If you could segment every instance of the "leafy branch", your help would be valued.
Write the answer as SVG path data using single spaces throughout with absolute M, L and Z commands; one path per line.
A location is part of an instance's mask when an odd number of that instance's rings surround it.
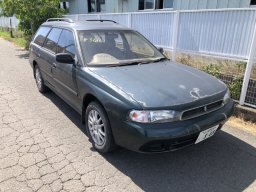
M 47 19 L 51 17 L 60 17 L 64 14 L 64 10 L 59 8 L 59 6 L 60 0 L 3 0 L 1 4 L 3 13 L 6 16 L 10 16 L 15 15 L 20 21 L 19 27 L 24 33 L 24 34 L 28 36 L 33 35 L 40 25 Z

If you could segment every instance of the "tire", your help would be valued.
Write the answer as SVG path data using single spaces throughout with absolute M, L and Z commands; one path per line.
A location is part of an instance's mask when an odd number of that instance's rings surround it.
M 102 106 L 97 102 L 91 102 L 88 106 L 86 110 L 85 118 L 86 124 L 86 130 L 88 134 L 89 139 L 96 150 L 101 153 L 108 153 L 112 151 L 116 148 L 114 141 L 110 124 L 106 113 Z
M 38 66 L 39 65 L 36 65 L 34 70 L 36 83 L 37 87 L 39 91 L 39 92 L 44 93 L 49 91 L 48 87 L 46 85 L 45 87 L 44 81 L 42 77 L 41 72 Z

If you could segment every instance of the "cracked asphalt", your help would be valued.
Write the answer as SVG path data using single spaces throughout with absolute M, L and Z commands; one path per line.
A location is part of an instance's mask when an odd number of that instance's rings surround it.
M 26 192 L 35 191 L 46 192 L 51 191 L 55 192 L 62 191 L 107 191 L 111 192 L 126 191 L 220 191 L 256 191 L 256 137 L 231 126 L 226 126 L 212 138 L 202 143 L 175 152 L 159 154 L 140 154 L 121 149 L 109 155 L 102 155 L 94 151 L 84 132 L 84 127 L 80 122 L 80 116 L 52 92 L 43 95 L 38 92 L 27 57 L 27 52 L 0 38 L 0 192 L 12 192 L 19 191 Z

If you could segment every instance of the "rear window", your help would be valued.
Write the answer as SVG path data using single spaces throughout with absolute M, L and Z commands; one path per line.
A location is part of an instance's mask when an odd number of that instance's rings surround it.
M 44 42 L 47 35 L 51 28 L 49 27 L 40 27 L 36 34 L 35 33 L 34 42 L 35 43 L 39 45 L 42 46 Z

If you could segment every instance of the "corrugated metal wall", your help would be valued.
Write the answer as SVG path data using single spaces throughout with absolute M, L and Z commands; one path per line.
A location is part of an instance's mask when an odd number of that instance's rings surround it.
M 177 10 L 187 10 L 206 9 L 213 9 L 230 8 L 246 8 L 250 7 L 250 0 L 174 0 L 174 9 Z M 135 2 L 130 2 L 133 3 Z
M 221 55 L 231 57 L 235 57 L 244 59 L 248 58 L 250 45 L 252 38 L 254 29 L 256 14 L 255 10 L 242 10 L 238 11 L 213 11 L 191 12 L 181 12 L 180 14 L 178 43 L 177 48 L 181 50 L 197 52 L 217 55 Z
M 79 19 L 83 20 L 90 19 L 111 19 L 116 21 L 121 24 L 128 26 L 140 32 L 156 45 L 166 48 L 171 49 L 175 47 L 181 52 L 201 53 L 209 55 L 213 55 L 243 60 L 247 59 L 249 55 L 249 51 L 256 21 L 256 10 L 250 9 L 246 10 L 198 11 L 185 11 L 177 12 L 173 11 L 159 12 L 142 12 L 114 14 L 95 14 L 79 15 Z M 175 30 L 175 14 L 179 14 L 177 42 L 177 45 L 174 45 L 173 37 Z M 67 17 L 72 17 L 71 15 L 67 15 Z
M 174 10 L 188 10 L 207 9 L 211 9 L 232 8 L 246 8 L 250 7 L 250 0 L 174 0 L 174 4 L 173 6 Z M 83 0 L 69 0 L 70 4 L 70 14 L 84 14 L 88 13 L 88 10 L 87 1 Z M 106 13 L 113 13 L 122 12 L 119 5 L 120 5 L 122 0 L 107 0 L 109 1 L 105 1 L 106 5 Z M 127 0 L 127 4 L 128 4 L 127 10 L 130 12 L 134 12 L 138 11 L 138 8 L 139 0 Z
M 170 13 L 164 12 L 165 13 L 157 12 L 159 13 L 154 12 L 156 13 L 146 13 L 140 14 L 142 13 L 136 13 L 132 14 L 131 19 L 131 27 L 144 35 L 149 39 L 156 45 L 160 45 L 163 47 L 169 48 L 173 48 L 173 38 L 172 40 L 174 29 L 174 12 L 168 12 Z

